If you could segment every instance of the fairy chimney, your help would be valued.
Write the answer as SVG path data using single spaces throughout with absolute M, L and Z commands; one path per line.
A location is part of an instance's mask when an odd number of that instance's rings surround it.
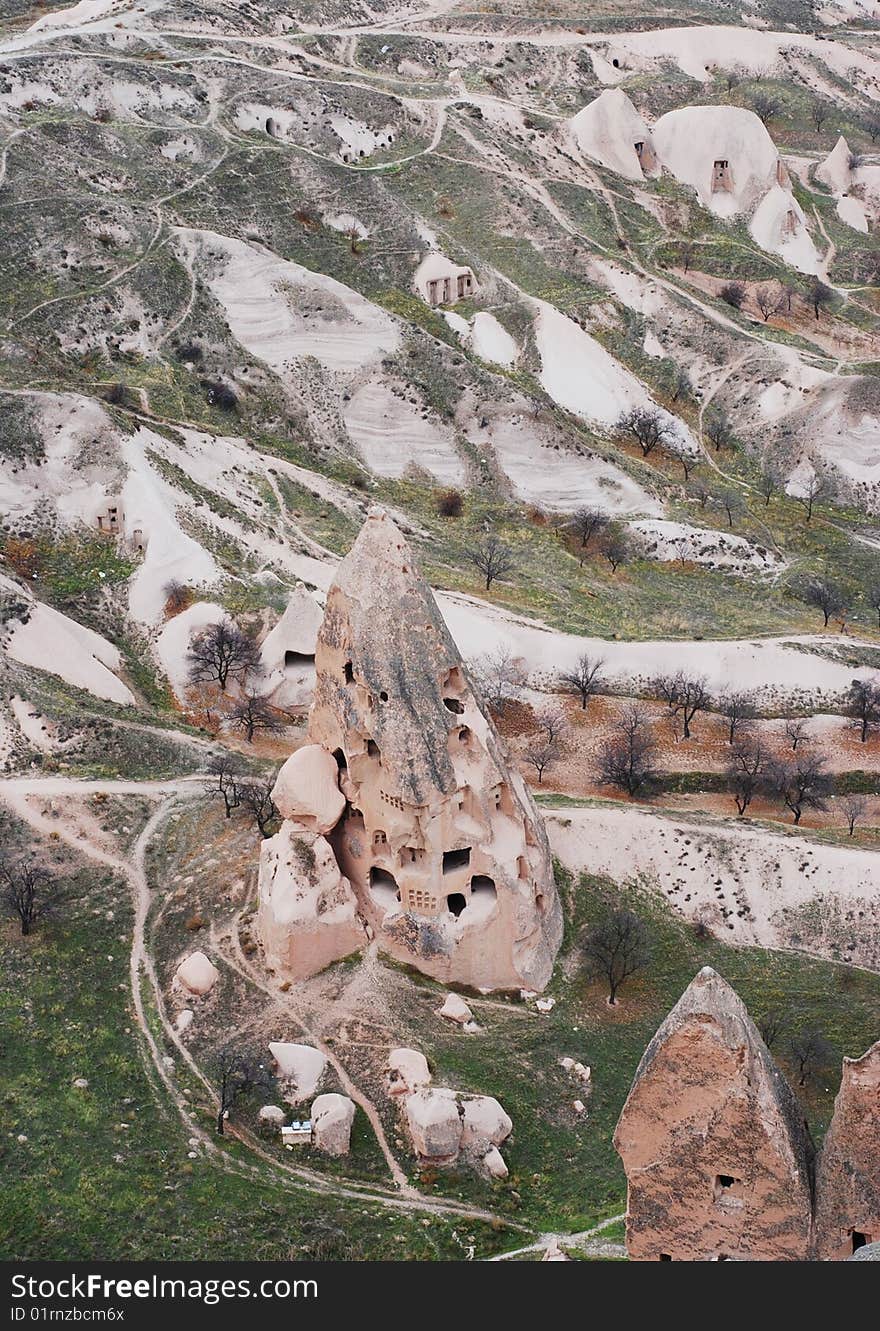
M 412 551 L 389 516 L 374 508 L 334 578 L 317 644 L 315 693 L 309 721 L 309 742 L 334 757 L 345 806 L 341 819 L 326 833 L 341 874 L 351 883 L 360 910 L 385 952 L 444 982 L 457 982 L 485 990 L 513 988 L 543 989 L 549 979 L 563 928 L 544 826 L 523 780 L 512 768 L 429 589 L 415 567 Z M 297 815 L 309 792 L 288 791 L 290 814 Z
M 613 1138 L 628 1179 L 627 1248 L 631 1260 L 759 1260 L 766 1261 L 805 1260 L 810 1253 L 812 1148 L 792 1090 L 774 1062 L 736 992 L 708 966 L 699 972 L 658 1030 L 642 1058 Z
M 838 1261 L 848 1259 L 861 1248 L 880 1241 L 880 1044 L 879 1040 L 859 1059 L 844 1058 L 841 1084 L 835 1103 L 834 1114 L 825 1139 L 818 1170 L 815 1237 L 816 1255 L 819 1260 Z

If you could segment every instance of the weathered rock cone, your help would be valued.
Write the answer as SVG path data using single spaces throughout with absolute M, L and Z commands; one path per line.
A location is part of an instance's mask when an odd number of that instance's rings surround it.
M 815 1239 L 817 1257 L 821 1260 L 846 1260 L 862 1247 L 880 1240 L 880 1044 L 879 1040 L 859 1059 L 844 1058 L 841 1084 L 835 1103 L 834 1115 L 825 1139 L 818 1170 Z
M 414 566 L 412 551 L 389 516 L 373 509 L 330 589 L 316 653 L 316 689 L 309 722 L 309 742 L 333 756 L 345 805 L 340 819 L 334 807 L 323 824 L 314 817 L 315 795 L 286 766 L 279 778 L 287 815 L 325 833 L 344 881 L 350 883 L 360 910 L 386 952 L 443 981 L 463 983 L 481 989 L 518 988 L 543 989 L 549 978 L 563 928 L 544 826 L 523 780 L 508 764 L 505 750 L 466 670 L 430 590 Z M 265 892 L 273 851 L 267 841 L 261 871 L 261 898 Z M 273 958 L 280 959 L 284 950 L 275 920 L 271 932 Z
M 811 1191 L 812 1149 L 794 1094 L 774 1062 L 736 992 L 708 966 L 700 971 L 658 1030 L 642 1058 L 615 1132 L 615 1142 L 628 1178 L 627 1248 L 633 1260 L 805 1260 L 810 1254 L 812 1204 Z

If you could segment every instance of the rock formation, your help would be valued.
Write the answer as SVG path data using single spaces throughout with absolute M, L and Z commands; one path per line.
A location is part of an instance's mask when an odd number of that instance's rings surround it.
M 432 1079 L 427 1060 L 420 1051 L 404 1048 L 390 1050 L 387 1063 L 387 1088 L 390 1096 L 395 1097 L 408 1094 L 429 1085 Z
M 219 978 L 219 972 L 207 956 L 201 951 L 193 952 L 181 962 L 175 973 L 175 980 L 189 992 L 201 996 L 207 994 Z
M 325 1093 L 316 1098 L 311 1108 L 312 1142 L 316 1149 L 333 1156 L 340 1156 L 349 1154 L 351 1132 L 355 1116 L 355 1106 L 351 1099 L 339 1093 Z
M 272 961 L 297 979 L 350 952 L 356 935 L 351 898 L 343 900 L 349 882 L 359 910 L 385 951 L 438 979 L 484 990 L 546 986 L 563 929 L 544 827 L 524 782 L 512 767 L 447 629 L 430 589 L 415 569 L 411 550 L 388 515 L 373 509 L 330 589 L 316 653 L 316 690 L 309 721 L 309 743 L 282 768 L 274 798 L 287 821 L 279 835 L 263 844 L 260 878 L 260 928 Z M 329 930 L 340 922 L 316 913 L 310 933 L 310 911 L 322 899 L 315 883 L 304 884 L 298 850 L 305 831 L 327 837 L 341 880 L 334 880 L 333 910 L 345 913 L 345 926 L 338 938 Z M 333 877 L 320 843 L 313 847 L 328 880 Z
M 285 1097 L 288 1103 L 298 1104 L 315 1094 L 325 1073 L 327 1061 L 325 1056 L 318 1050 L 311 1046 L 287 1042 L 270 1042 L 268 1047 L 276 1066 L 277 1077 L 286 1092 Z
M 708 966 L 700 971 L 658 1030 L 642 1058 L 613 1138 L 628 1179 L 627 1248 L 632 1260 L 806 1260 L 811 1249 L 811 1147 L 795 1098 L 734 990 Z
M 312 594 L 303 585 L 296 585 L 284 613 L 265 638 L 260 649 L 261 661 L 265 677 L 264 689 L 277 706 L 296 706 L 305 702 L 313 683 L 315 646 L 322 617 L 322 610 Z
M 406 1121 L 415 1153 L 421 1163 L 437 1165 L 450 1165 L 456 1163 L 461 1145 L 462 1123 L 458 1101 L 454 1091 L 447 1088 L 425 1088 L 408 1095 L 404 1103 Z
M 859 1059 L 844 1058 L 841 1084 L 835 1103 L 833 1118 L 825 1139 L 818 1170 L 815 1239 L 816 1257 L 821 1260 L 844 1260 L 864 1246 L 880 1241 L 880 1044 L 879 1040 Z
M 638 181 L 657 170 L 657 162 L 652 137 L 645 123 L 626 93 L 620 88 L 608 88 L 575 115 L 570 122 L 570 131 L 580 152 L 629 179 Z

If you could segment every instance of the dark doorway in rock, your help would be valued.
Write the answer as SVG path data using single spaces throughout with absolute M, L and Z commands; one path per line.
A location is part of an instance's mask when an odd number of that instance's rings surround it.
M 443 700 L 444 706 L 451 712 L 455 714 L 460 714 L 464 712 L 464 704 L 459 700 L 452 697 L 444 697 Z
M 289 670 L 293 670 L 314 664 L 314 656 L 290 650 L 286 650 L 284 660 L 285 669 Z
M 442 867 L 443 874 L 453 873 L 469 865 L 471 853 L 471 847 L 446 852 L 443 854 Z
M 379 747 L 373 739 L 367 739 L 367 752 L 369 756 L 379 758 L 381 757 Z
M 447 908 L 457 919 L 466 908 L 467 903 L 463 894 L 459 893 L 452 893 L 447 899 Z
M 347 683 L 354 683 L 354 676 L 352 664 L 350 661 L 346 661 L 344 665 L 344 678 Z
M 333 756 L 340 771 L 344 771 L 347 770 L 347 759 L 342 749 L 339 748 L 333 752 Z
M 855 1252 L 860 1248 L 866 1246 L 870 1240 L 865 1233 L 855 1230 L 851 1230 L 852 1246 L 852 1251 Z
M 672 1261 L 671 1255 L 666 1253 L 661 1253 L 659 1257 L 659 1261 Z

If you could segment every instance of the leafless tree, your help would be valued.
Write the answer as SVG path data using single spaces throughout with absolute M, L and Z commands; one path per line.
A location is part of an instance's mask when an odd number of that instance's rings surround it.
M 242 731 L 248 743 L 252 743 L 257 731 L 269 734 L 281 733 L 285 727 L 284 722 L 265 694 L 260 693 L 252 687 L 247 687 L 236 701 L 226 715 L 230 727 Z
M 693 393 L 693 382 L 684 367 L 676 367 L 674 380 L 672 388 L 671 399 L 673 403 L 677 402 L 680 398 L 692 397 Z
M 220 689 L 225 691 L 229 679 L 242 679 L 260 671 L 260 656 L 259 649 L 254 639 L 243 633 L 231 619 L 226 618 L 208 626 L 192 637 L 187 655 L 189 679 L 191 683 L 217 683 Z
M 535 714 L 535 718 L 540 734 L 548 743 L 560 745 L 560 753 L 571 727 L 562 707 L 550 703 L 538 709 Z
M 819 320 L 821 310 L 829 306 L 834 302 L 835 296 L 834 290 L 820 280 L 816 278 L 812 282 L 806 297 L 806 302 L 813 310 L 817 322 Z
M 480 693 L 488 706 L 497 715 L 501 715 L 519 696 L 526 682 L 527 674 L 520 658 L 516 658 L 507 644 L 500 644 L 497 649 L 476 659 L 471 665 L 471 670 Z
M 778 114 L 781 108 L 781 102 L 771 94 L 765 91 L 757 91 L 752 100 L 752 105 L 755 112 L 765 125 Z
M 789 1041 L 789 1050 L 798 1068 L 799 1076 L 798 1086 L 803 1086 L 815 1075 L 828 1067 L 834 1056 L 834 1049 L 821 1031 L 814 1027 L 808 1027 L 795 1034 Z
M 581 653 L 571 669 L 557 672 L 557 680 L 565 691 L 575 694 L 579 697 L 582 710 L 586 710 L 591 698 L 601 691 L 602 671 L 605 663 L 602 658 L 594 657 L 587 653 Z
M 728 743 L 732 745 L 736 738 L 753 728 L 757 715 L 757 709 L 752 695 L 744 691 L 731 690 L 720 695 L 718 711 L 725 718 L 728 735 Z
M 572 517 L 570 524 L 571 530 L 580 541 L 580 547 L 583 551 L 588 547 L 593 537 L 599 535 L 608 525 L 609 517 L 596 507 L 584 507 L 578 508 Z
M 251 1056 L 237 1051 L 228 1045 L 218 1051 L 215 1061 L 215 1073 L 219 1102 L 215 1129 L 220 1136 L 224 1134 L 226 1120 L 239 1099 L 252 1089 L 271 1084 L 270 1074 Z
M 705 509 L 710 497 L 710 492 L 704 483 L 698 483 L 694 488 L 693 492 L 701 510 Z
M 666 703 L 668 714 L 673 717 L 681 715 L 684 740 L 691 738 L 691 723 L 698 712 L 708 709 L 712 701 L 705 677 L 688 675 L 683 669 L 674 673 L 658 676 L 652 681 L 652 691 L 655 696 Z
M 645 458 L 656 448 L 664 443 L 671 433 L 671 426 L 658 409 L 649 407 L 635 407 L 621 415 L 617 420 L 616 429 L 620 434 L 631 436 L 639 445 Z
M 589 930 L 583 944 L 583 954 L 591 969 L 606 979 L 609 988 L 608 1003 L 616 1006 L 618 992 L 627 979 L 650 964 L 650 952 L 648 932 L 643 921 L 632 910 L 620 909 L 613 912 Z
M 538 776 L 538 782 L 542 783 L 545 770 L 560 760 L 563 751 L 561 743 L 558 739 L 548 739 L 545 734 L 541 734 L 534 737 L 528 742 L 523 752 L 523 760 L 534 768 Z
M 869 805 L 866 796 L 858 793 L 850 793 L 842 798 L 839 806 L 850 837 L 854 835 L 855 827 L 857 823 L 863 820 L 867 813 Z
M 787 719 L 785 723 L 785 734 L 791 745 L 792 751 L 796 753 L 799 744 L 809 742 L 808 722 L 804 719 L 792 717 Z
M 685 440 L 672 436 L 665 445 L 665 450 L 669 457 L 676 461 L 682 466 L 684 482 L 689 481 L 691 468 L 697 463 L 698 459 Z
M 786 313 L 791 313 L 793 300 L 798 293 L 798 287 L 793 281 L 785 279 L 779 279 L 780 295 L 779 309 L 781 310 L 784 302 Z
M 597 758 L 597 765 L 601 783 L 623 790 L 632 798 L 641 793 L 649 793 L 657 778 L 655 763 L 657 750 L 649 715 L 645 709 L 634 703 L 628 705 L 614 729 L 614 734 L 601 744 Z
M 806 604 L 820 610 L 823 615 L 824 625 L 826 628 L 832 615 L 838 613 L 844 608 L 844 600 L 842 591 L 838 585 L 824 578 L 814 577 L 799 585 L 799 595 Z
M 862 154 L 856 151 L 851 151 L 848 160 L 849 169 L 852 173 L 858 171 L 864 163 L 864 158 Z
M 727 488 L 718 492 L 714 497 L 714 505 L 726 515 L 729 529 L 733 528 L 736 518 L 742 514 L 743 508 L 743 501 L 739 491 Z
M 25 857 L 8 859 L 4 857 L 0 861 L 0 886 L 7 905 L 18 918 L 22 937 L 30 935 L 37 921 L 46 914 L 51 905 L 57 904 L 60 898 L 46 871 L 33 860 Z
M 749 737 L 734 744 L 726 773 L 739 817 L 744 816 L 755 796 L 765 789 L 768 759 L 764 748 Z
M 780 481 L 775 469 L 765 460 L 757 487 L 765 502 L 765 507 L 768 507 L 773 496 L 780 487 Z
M 619 566 L 628 561 L 631 551 L 631 543 L 623 528 L 618 523 L 611 523 L 608 528 L 601 545 L 601 553 L 611 566 L 612 572 L 616 573 Z
M 695 246 L 693 241 L 688 240 L 681 243 L 679 247 L 680 259 L 684 274 L 687 274 L 695 258 Z
M 274 826 L 279 818 L 279 814 L 272 798 L 273 781 L 248 780 L 240 784 L 240 799 L 242 808 L 249 814 L 264 839 L 272 835 Z
M 878 628 L 880 628 L 880 580 L 870 586 L 866 592 L 866 599 L 869 606 L 877 612 L 878 616 Z
M 814 507 L 817 502 L 829 496 L 831 487 L 827 477 L 813 470 L 802 492 L 794 496 L 804 509 L 807 523 L 811 521 Z
M 513 550 L 494 533 L 490 533 L 465 551 L 466 557 L 484 577 L 486 590 L 490 589 L 492 582 L 510 573 L 516 566 L 516 560 Z
M 779 292 L 768 284 L 763 284 L 755 290 L 755 303 L 766 324 L 772 315 L 778 312 L 780 303 Z
M 224 802 L 226 818 L 230 818 L 233 811 L 240 806 L 241 800 L 240 786 L 245 773 L 245 767 L 238 755 L 225 752 L 212 758 L 208 766 L 208 774 L 205 784 L 206 791 L 212 796 L 220 796 Z
M 859 729 L 861 742 L 865 743 L 870 733 L 880 722 L 880 685 L 874 681 L 854 679 L 848 692 L 845 710 L 855 727 Z
M 825 759 L 815 752 L 798 756 L 792 761 L 771 763 L 768 774 L 768 784 L 792 813 L 794 825 L 799 825 L 805 807 L 822 811 L 827 808 L 827 798 L 831 789 L 831 781 L 825 770 Z
M 719 289 L 718 294 L 720 299 L 735 309 L 740 310 L 744 305 L 747 293 L 745 285 L 739 281 L 730 281 L 723 284 Z
M 821 99 L 817 99 L 813 102 L 811 111 L 813 124 L 817 133 L 821 133 L 830 111 L 830 105 Z
M 167 606 L 173 611 L 178 612 L 184 609 L 189 604 L 191 597 L 191 588 L 180 580 L 172 579 L 163 586 L 163 593 Z
M 710 408 L 705 414 L 703 424 L 703 431 L 717 452 L 731 443 L 732 437 L 732 432 L 728 416 L 721 408 Z
M 755 1022 L 759 1032 L 767 1048 L 771 1049 L 777 1042 L 787 1023 L 786 1015 L 778 1009 L 771 1009 Z

